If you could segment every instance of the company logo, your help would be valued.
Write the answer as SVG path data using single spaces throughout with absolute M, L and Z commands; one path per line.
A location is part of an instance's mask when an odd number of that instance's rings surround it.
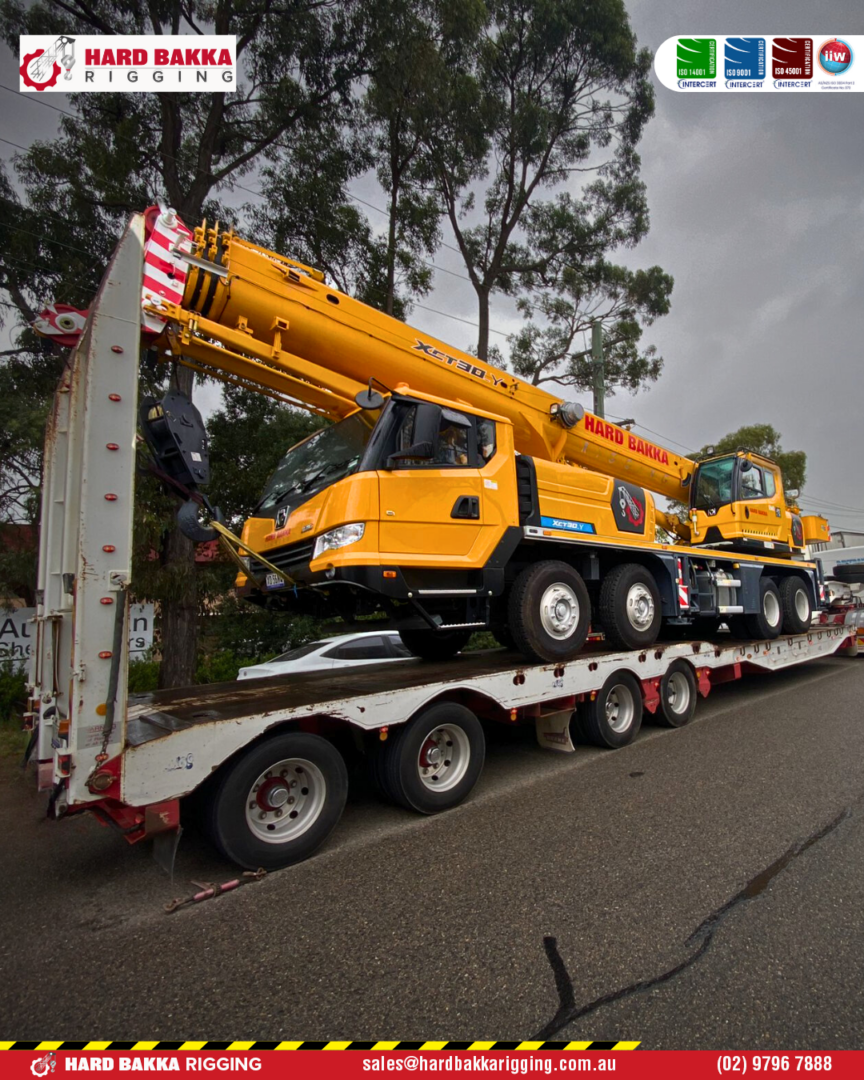
M 276 517 L 276 525 L 277 529 L 282 529 L 287 522 L 290 512 L 290 507 L 284 506 L 278 510 Z
M 765 55 L 765 38 L 726 37 L 724 49 L 724 71 L 726 80 L 763 80 L 766 72 Z
M 621 485 L 618 488 L 619 504 L 622 511 L 631 524 L 635 526 L 641 526 L 645 515 L 645 506 L 637 500 L 625 486 Z
M 787 79 L 811 79 L 813 72 L 813 42 L 811 38 L 801 37 L 794 38 L 774 38 L 772 42 L 772 72 L 774 80 Z
M 66 36 L 58 36 L 52 44 L 44 48 L 37 48 L 23 56 L 19 71 L 23 83 L 30 89 L 42 91 L 49 87 L 54 87 L 61 73 L 61 69 L 65 71 L 65 79 L 70 80 L 74 63 L 74 40 Z
M 54 1072 L 56 1065 L 56 1060 L 54 1052 L 49 1052 L 43 1056 L 32 1061 L 30 1067 L 31 1074 L 36 1077 L 43 1078 Z
M 824 43 L 819 50 L 818 58 L 821 68 L 833 75 L 842 74 L 852 65 L 853 55 L 851 48 L 845 41 L 835 38 Z
M 679 38 L 677 49 L 677 75 L 679 79 L 714 79 L 716 75 L 716 38 Z
M 625 445 L 625 434 L 627 448 L 632 451 L 651 460 L 655 460 L 665 465 L 669 463 L 668 452 L 614 425 L 604 421 L 589 413 L 584 418 L 585 431 L 590 432 L 611 443 L 621 446 Z
M 76 36 L 24 35 L 20 37 L 19 89 L 23 92 L 54 92 L 67 93 L 87 91 L 118 92 L 151 92 L 155 90 L 198 92 L 230 91 L 234 89 L 236 61 L 236 37 L 231 35 L 80 35 Z

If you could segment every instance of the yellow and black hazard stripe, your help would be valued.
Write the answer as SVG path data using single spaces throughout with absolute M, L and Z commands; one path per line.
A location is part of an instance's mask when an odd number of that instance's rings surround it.
M 0 1041 L 0 1050 L 97 1052 L 102 1051 L 244 1051 L 285 1050 L 436 1051 L 440 1050 L 483 1051 L 505 1050 L 510 1051 L 613 1051 L 634 1050 L 641 1044 L 637 1041 L 355 1041 L 284 1041 L 278 1042 L 256 1041 L 133 1041 Z

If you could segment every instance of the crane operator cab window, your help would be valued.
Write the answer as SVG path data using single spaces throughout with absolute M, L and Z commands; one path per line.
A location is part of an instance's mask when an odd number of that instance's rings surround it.
M 419 403 L 403 408 L 396 428 L 394 449 L 389 458 L 389 467 L 410 468 L 440 468 L 444 467 L 482 468 L 496 453 L 495 422 L 448 408 Z
M 706 462 L 699 466 L 697 479 L 693 496 L 692 508 L 699 510 L 712 511 L 724 505 L 731 503 L 733 499 L 733 486 L 736 458 L 728 457 Z

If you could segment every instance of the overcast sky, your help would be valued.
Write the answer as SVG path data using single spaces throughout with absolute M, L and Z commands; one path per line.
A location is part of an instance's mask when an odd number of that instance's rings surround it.
M 646 332 L 645 343 L 654 343 L 667 362 L 659 383 L 634 398 L 622 393 L 606 400 L 609 416 L 632 417 L 649 436 L 677 448 L 695 449 L 747 423 L 770 422 L 781 432 L 784 449 L 804 449 L 809 457 L 804 509 L 827 512 L 835 529 L 864 529 L 864 452 L 862 448 L 864 305 L 864 185 L 864 94 L 684 94 L 665 89 L 656 82 L 657 108 L 640 146 L 651 215 L 651 234 L 636 250 L 620 257 L 631 266 L 659 265 L 676 278 L 671 312 Z M 627 0 L 639 44 L 654 51 L 666 37 L 688 34 L 818 34 L 826 37 L 864 34 L 864 6 L 857 0 Z M 468 282 L 444 271 L 460 272 L 459 257 L 443 247 L 436 255 L 435 291 L 412 313 L 413 324 L 462 348 L 476 340 L 471 328 L 453 317 L 476 323 L 476 300 Z M 56 131 L 57 115 L 33 98 L 0 90 L 4 99 L 0 135 L 25 146 Z M 492 340 L 506 347 L 505 335 L 521 323 L 507 299 L 493 299 Z M 17 59 L 2 47 L 2 83 L 17 87 Z M 382 196 L 371 181 L 354 188 L 356 195 L 382 206 Z M 5 143 L 0 145 L 5 160 L 15 151 Z

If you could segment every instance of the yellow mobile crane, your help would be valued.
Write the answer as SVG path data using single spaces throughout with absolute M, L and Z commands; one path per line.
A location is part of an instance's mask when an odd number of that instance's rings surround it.
M 147 244 L 144 307 L 159 350 L 186 365 L 267 392 L 335 422 L 286 452 L 234 548 L 243 565 L 237 589 L 252 601 L 270 606 L 347 617 L 384 610 L 396 621 L 406 646 L 418 655 L 440 659 L 460 650 L 474 629 L 488 626 L 531 659 L 554 661 L 570 658 L 582 647 L 592 621 L 620 648 L 648 648 L 664 627 L 709 632 L 725 620 L 740 637 L 768 638 L 805 631 L 825 595 L 817 565 L 801 560 L 808 534 L 795 508 L 787 505 L 777 464 L 745 450 L 695 463 L 393 319 L 327 285 L 320 272 L 205 223 L 192 234 L 164 213 Z M 192 429 L 200 461 L 205 445 L 193 408 L 173 395 L 170 402 L 146 406 L 144 428 L 158 456 L 177 450 Z M 650 491 L 689 504 L 689 515 L 681 520 L 657 509 Z M 203 536 L 193 504 L 182 514 L 191 535 Z M 656 542 L 658 524 L 675 534 L 673 545 Z M 202 471 L 193 467 L 185 479 L 191 488 Z

